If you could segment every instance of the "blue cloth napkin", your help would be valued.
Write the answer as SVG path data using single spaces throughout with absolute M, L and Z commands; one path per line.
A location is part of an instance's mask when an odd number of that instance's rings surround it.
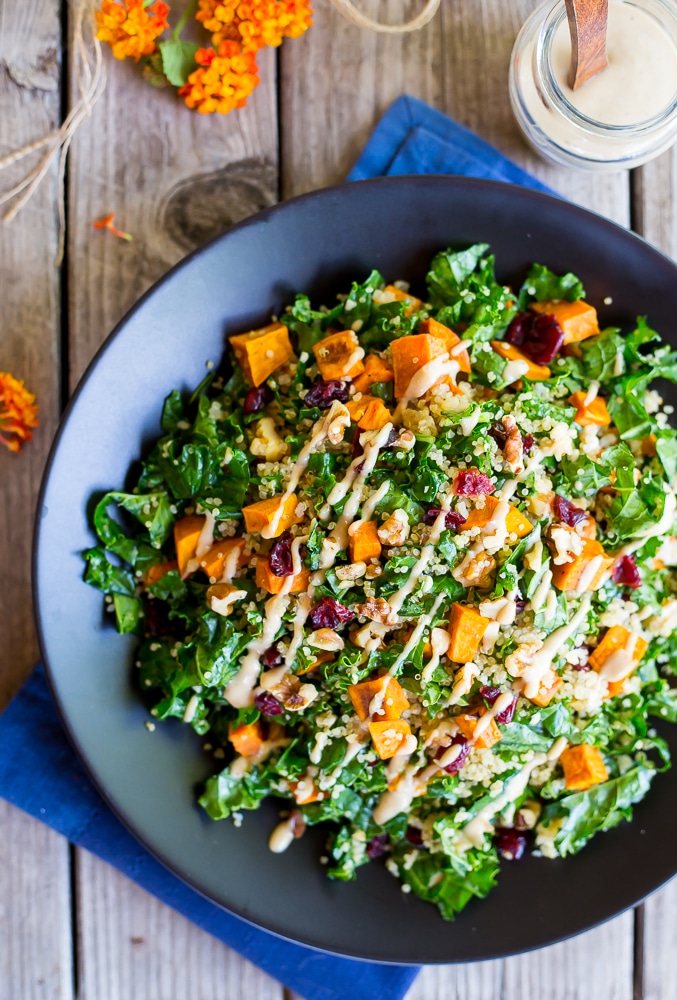
M 417 967 L 403 967 L 338 958 L 290 942 L 260 930 L 216 906 L 186 886 L 145 851 L 115 817 L 93 787 L 65 735 L 42 670 L 39 666 L 0 718 L 0 796 L 114 866 L 149 891 L 308 1000 L 372 1000 L 376 997 L 401 1000 L 417 975 Z M 406 95 L 395 102 L 381 120 L 348 179 L 355 180 L 381 175 L 427 173 L 460 174 L 506 181 L 548 190 L 483 140 L 439 112 Z

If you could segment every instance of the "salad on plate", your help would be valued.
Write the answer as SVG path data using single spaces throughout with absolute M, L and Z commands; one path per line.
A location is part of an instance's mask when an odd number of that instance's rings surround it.
M 352 880 L 361 866 L 380 858 L 408 891 L 436 904 L 448 920 L 495 885 L 501 859 L 517 861 L 527 850 L 548 859 L 578 852 L 593 835 L 628 819 L 670 757 L 655 721 L 677 721 L 677 702 L 670 683 L 677 625 L 677 436 L 654 380 L 677 380 L 677 357 L 641 317 L 633 329 L 599 328 L 597 313 L 574 274 L 559 276 L 534 263 L 519 290 L 498 283 L 486 244 L 434 256 L 423 298 L 373 272 L 327 307 L 316 308 L 304 294 L 266 327 L 229 337 L 230 353 L 221 373 L 213 370 L 189 400 L 172 391 L 163 405 L 162 436 L 147 455 L 132 492 L 109 492 L 97 503 L 93 523 L 100 544 L 86 552 L 86 581 L 104 592 L 119 631 L 139 634 L 136 671 L 154 720 L 180 719 L 201 736 L 214 764 L 199 801 L 210 817 L 242 823 L 244 814 L 271 796 L 282 801 L 280 822 L 270 833 L 271 850 L 284 851 L 313 824 L 329 824 L 324 864 L 331 879 Z

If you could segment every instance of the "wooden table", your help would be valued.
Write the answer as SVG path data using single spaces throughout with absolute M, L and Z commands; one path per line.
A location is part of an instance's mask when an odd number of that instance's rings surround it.
M 0 450 L 0 492 L 4 509 L 0 537 L 4 578 L 0 593 L 0 709 L 30 672 L 37 656 L 29 586 L 31 519 L 44 461 L 63 405 L 101 341 L 144 290 L 187 252 L 241 217 L 284 198 L 343 179 L 376 121 L 395 97 L 407 91 L 449 112 L 569 198 L 638 231 L 669 254 L 677 255 L 675 155 L 670 154 L 635 172 L 597 175 L 550 167 L 530 154 L 517 133 L 507 98 L 508 60 L 515 34 L 534 5 L 533 0 L 443 0 L 441 14 L 424 30 L 411 36 L 376 36 L 349 25 L 323 0 L 317 0 L 316 24 L 306 36 L 260 58 L 262 82 L 248 108 L 225 117 L 202 117 L 184 108 L 171 92 L 146 89 L 133 66 L 107 57 L 109 77 L 106 93 L 73 144 L 68 167 L 67 253 L 63 267 L 54 267 L 57 232 L 55 171 L 50 174 L 23 214 L 0 232 L 0 369 L 12 371 L 39 394 L 42 423 L 32 444 L 18 457 Z M 0 801 L 0 1000 L 287 1000 L 282 987 L 101 862 Z M 504 961 L 424 970 L 408 1000 L 667 1000 L 677 995 L 673 921 L 677 916 L 677 883 L 653 896 L 644 906 L 567 943 Z M 73 97 L 67 40 L 73 16 L 58 0 L 2 0 L 0 7 L 0 155 L 45 133 L 61 121 Z M 360 0 L 367 13 L 398 20 L 419 10 L 422 0 Z M 92 228 L 92 222 L 110 211 L 135 240 L 127 244 Z

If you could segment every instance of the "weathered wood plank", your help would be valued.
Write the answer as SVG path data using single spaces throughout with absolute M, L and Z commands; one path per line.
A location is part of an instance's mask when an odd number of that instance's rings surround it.
M 10 224 L 0 223 L 0 283 L 2 299 L 0 318 L 0 370 L 11 372 L 39 396 L 41 424 L 32 441 L 19 456 L 0 446 L 0 506 L 6 513 L 0 528 L 0 558 L 3 568 L 3 585 L 0 589 L 0 646 L 4 655 L 0 669 L 0 709 L 29 672 L 38 654 L 31 609 L 30 578 L 31 519 L 43 466 L 58 416 L 59 368 L 59 275 L 54 265 L 56 244 L 55 177 L 52 171 L 22 213 Z M 51 132 L 59 120 L 59 75 L 60 43 L 59 7 L 57 0 L 43 0 L 27 6 L 18 0 L 6 0 L 0 7 L 0 156 Z M 0 173 L 0 192 L 8 190 L 25 174 L 25 162 L 36 163 L 34 158 Z
M 643 958 L 643 968 L 637 978 L 638 1000 L 667 1000 L 672 997 L 677 969 L 674 946 L 674 927 L 677 920 L 677 884 L 673 881 L 670 885 L 654 895 L 644 905 L 641 926 L 641 951 Z M 672 150 L 636 171 L 634 175 L 634 221 L 636 230 L 659 249 L 673 258 L 677 258 L 677 154 Z M 661 331 L 671 337 L 673 331 Z
M 0 225 L 0 369 L 10 371 L 39 396 L 42 424 L 23 453 L 15 456 L 0 447 L 0 507 L 4 512 L 0 534 L 0 563 L 3 568 L 3 584 L 0 590 L 0 711 L 28 673 L 38 655 L 31 608 L 30 583 L 31 520 L 42 469 L 57 420 L 59 400 L 59 275 L 53 264 L 56 246 L 55 177 L 52 171 L 27 208 L 8 226 Z M 0 1000 L 73 1000 L 70 927 L 69 858 L 67 841 L 4 802 L 0 802 L 0 926 Z M 29 6 L 17 0 L 5 0 L 0 6 L 0 156 L 51 131 L 59 120 L 60 49 L 59 3 L 55 0 L 38 0 Z M 22 165 L 0 175 L 0 191 L 7 190 L 23 176 Z
M 251 964 L 128 880 L 113 868 L 99 861 L 88 852 L 79 851 L 77 865 L 80 896 L 80 937 L 79 1000 L 130 1000 L 137 997 L 146 1000 L 211 1000 L 215 998 L 245 998 L 249 1000 L 282 1000 L 282 987 Z
M 150 285 L 191 249 L 245 216 L 276 201 L 277 194 L 277 142 L 275 56 L 269 52 L 260 62 L 263 80 L 248 108 L 225 117 L 199 115 L 186 109 L 173 92 L 148 89 L 133 65 L 116 63 L 107 52 L 109 77 L 106 92 L 72 146 L 69 177 L 69 238 L 68 242 L 70 369 L 72 387 L 111 328 Z M 150 1000 L 228 996 L 280 1000 L 282 988 L 203 932 L 90 855 L 78 851 L 77 888 L 80 951 L 78 963 L 82 1000 L 129 1000 L 132 996 Z M 135 237 L 130 244 L 115 239 L 109 232 L 93 230 L 92 222 L 113 210 L 117 224 Z
M 609 1000 L 630 1000 L 632 993 L 632 947 L 619 948 L 620 942 L 632 942 L 633 917 L 630 913 L 572 940 L 525 955 L 505 960 L 468 965 L 431 967 L 424 969 L 408 995 L 406 1000 L 486 1000 L 490 997 L 505 1000 L 585 1000 L 603 997 Z M 519 906 L 516 906 L 515 919 L 519 920 Z
M 0 937 L 0 1000 L 73 1000 L 70 907 L 70 875 L 68 846 L 66 841 L 42 824 L 0 800 L 0 824 L 3 834 L 0 844 L 0 924 L 4 930 Z

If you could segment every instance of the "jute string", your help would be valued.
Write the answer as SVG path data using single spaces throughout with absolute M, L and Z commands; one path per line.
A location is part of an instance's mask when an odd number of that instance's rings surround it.
M 442 0 L 427 0 L 425 6 L 421 12 L 409 21 L 399 24 L 385 24 L 369 17 L 356 8 L 352 0 L 331 0 L 332 5 L 355 25 L 381 33 L 398 34 L 418 30 L 424 27 L 435 16 Z
M 54 160 L 58 158 L 58 214 L 59 228 L 56 261 L 57 266 L 63 261 L 65 230 L 65 171 L 68 152 L 74 135 L 79 126 L 91 116 L 93 107 L 103 93 L 106 83 L 106 74 L 101 45 L 93 30 L 92 0 L 78 0 L 75 7 L 73 37 L 74 67 L 78 91 L 78 99 L 59 129 L 0 158 L 0 172 L 33 153 L 42 150 L 42 154 L 33 168 L 11 188 L 0 194 L 0 206 L 12 203 L 3 216 L 4 222 L 11 222 L 31 198 L 50 169 Z M 86 39 L 85 34 L 91 34 L 91 44 Z

